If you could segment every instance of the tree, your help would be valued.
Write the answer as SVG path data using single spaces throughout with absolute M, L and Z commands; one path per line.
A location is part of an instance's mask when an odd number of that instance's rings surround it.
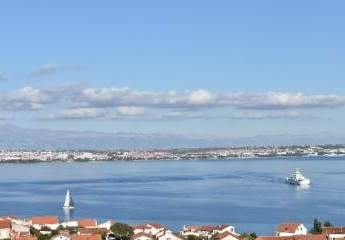
M 132 236 L 134 234 L 133 229 L 132 227 L 126 224 L 118 223 L 116 223 L 112 225 L 111 228 L 110 227 L 112 233 L 116 236 L 121 238 L 122 239 L 128 238 Z
M 188 235 L 187 238 L 187 240 L 204 240 L 208 238 L 202 236 Z
M 325 227 L 332 227 L 333 226 L 331 222 L 329 221 L 325 221 L 323 225 Z
M 310 231 L 310 233 L 315 234 L 320 234 L 322 231 L 322 222 L 317 219 L 314 219 L 313 226 L 313 227 Z
M 310 231 L 310 233 L 314 234 L 318 234 L 322 233 L 322 228 L 325 227 L 331 227 L 333 226 L 330 221 L 326 221 L 322 223 L 320 220 L 316 219 L 314 219 L 313 227 Z
M 252 233 L 243 233 L 241 234 L 241 238 L 245 240 L 255 240 L 257 238 L 257 234 L 254 232 L 250 232 Z

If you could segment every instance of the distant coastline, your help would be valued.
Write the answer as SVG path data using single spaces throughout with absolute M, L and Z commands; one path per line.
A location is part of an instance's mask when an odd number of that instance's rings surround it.
M 277 147 L 273 146 L 265 147 L 252 147 L 230 148 L 212 148 L 176 149 L 136 150 L 122 150 L 106 151 L 84 150 L 3 150 L 0 151 L 0 163 L 26 163 L 49 162 L 76 162 L 99 161 L 111 161 L 158 160 L 204 160 L 237 158 L 241 159 L 252 158 L 294 157 L 338 157 L 345 156 L 345 145 L 320 145 L 316 146 L 301 146 Z

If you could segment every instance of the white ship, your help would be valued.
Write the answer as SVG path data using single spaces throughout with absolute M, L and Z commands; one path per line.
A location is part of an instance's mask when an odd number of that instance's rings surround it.
M 304 177 L 300 170 L 301 169 L 295 169 L 295 170 L 290 176 L 286 178 L 287 183 L 289 183 L 295 185 L 310 185 L 311 182 L 309 178 Z
M 73 209 L 74 207 L 74 203 L 69 190 L 67 190 L 67 191 L 64 204 L 63 208 L 66 209 Z

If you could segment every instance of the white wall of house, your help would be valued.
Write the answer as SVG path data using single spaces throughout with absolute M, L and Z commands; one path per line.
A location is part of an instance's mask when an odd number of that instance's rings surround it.
M 138 237 L 132 240 L 152 240 L 152 239 L 146 236 L 141 236 L 139 237 Z
M 0 229 L 0 239 L 9 239 L 10 237 L 11 229 L 7 228 L 3 228 L 5 229 Z
M 78 227 L 78 222 L 76 221 L 69 221 L 65 222 L 62 222 L 61 224 L 64 228 L 69 227 Z
M 345 233 L 343 234 L 329 234 L 329 239 L 332 240 L 338 239 L 341 238 L 345 238 Z
M 288 236 L 303 235 L 307 235 L 308 231 L 306 227 L 302 224 L 300 225 L 299 225 L 295 232 L 277 232 L 276 236 Z
M 169 230 L 167 231 L 163 234 L 164 235 L 158 237 L 158 240 L 181 240 L 181 238 L 180 238 L 174 234 Z
M 225 228 L 220 231 L 221 233 L 228 232 L 235 234 L 236 234 L 235 231 L 235 227 L 231 226 L 229 226 Z
M 47 227 L 52 230 L 56 230 L 60 225 L 61 224 L 47 224 L 43 225 L 37 224 L 33 224 L 35 225 L 31 225 L 36 229 L 39 230 L 43 227 L 45 227 L 43 226 Z
M 239 238 L 237 238 L 231 235 L 229 235 L 225 237 L 219 240 L 239 240 Z
M 63 235 L 58 235 L 53 237 L 49 240 L 70 240 L 70 238 Z

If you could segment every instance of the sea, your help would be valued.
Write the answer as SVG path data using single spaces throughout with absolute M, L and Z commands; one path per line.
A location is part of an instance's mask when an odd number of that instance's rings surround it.
M 43 215 L 58 215 L 61 220 L 68 219 L 95 218 L 100 222 L 108 220 L 132 224 L 149 223 L 160 223 L 175 231 L 179 230 L 185 225 L 228 224 L 235 226 L 237 232 L 255 232 L 259 235 L 271 235 L 278 224 L 284 222 L 302 222 L 310 228 L 314 218 L 325 220 L 337 225 L 345 225 L 345 157 L 281 157 L 272 158 L 205 160 L 167 160 L 111 161 L 32 163 L 25 164 L 15 163 L 0 164 L 0 215 L 10 215 L 24 217 Z M 296 168 L 300 168 L 313 183 L 307 189 L 285 183 L 285 178 Z M 70 189 L 75 205 L 74 211 L 64 211 L 62 207 L 67 189 Z

